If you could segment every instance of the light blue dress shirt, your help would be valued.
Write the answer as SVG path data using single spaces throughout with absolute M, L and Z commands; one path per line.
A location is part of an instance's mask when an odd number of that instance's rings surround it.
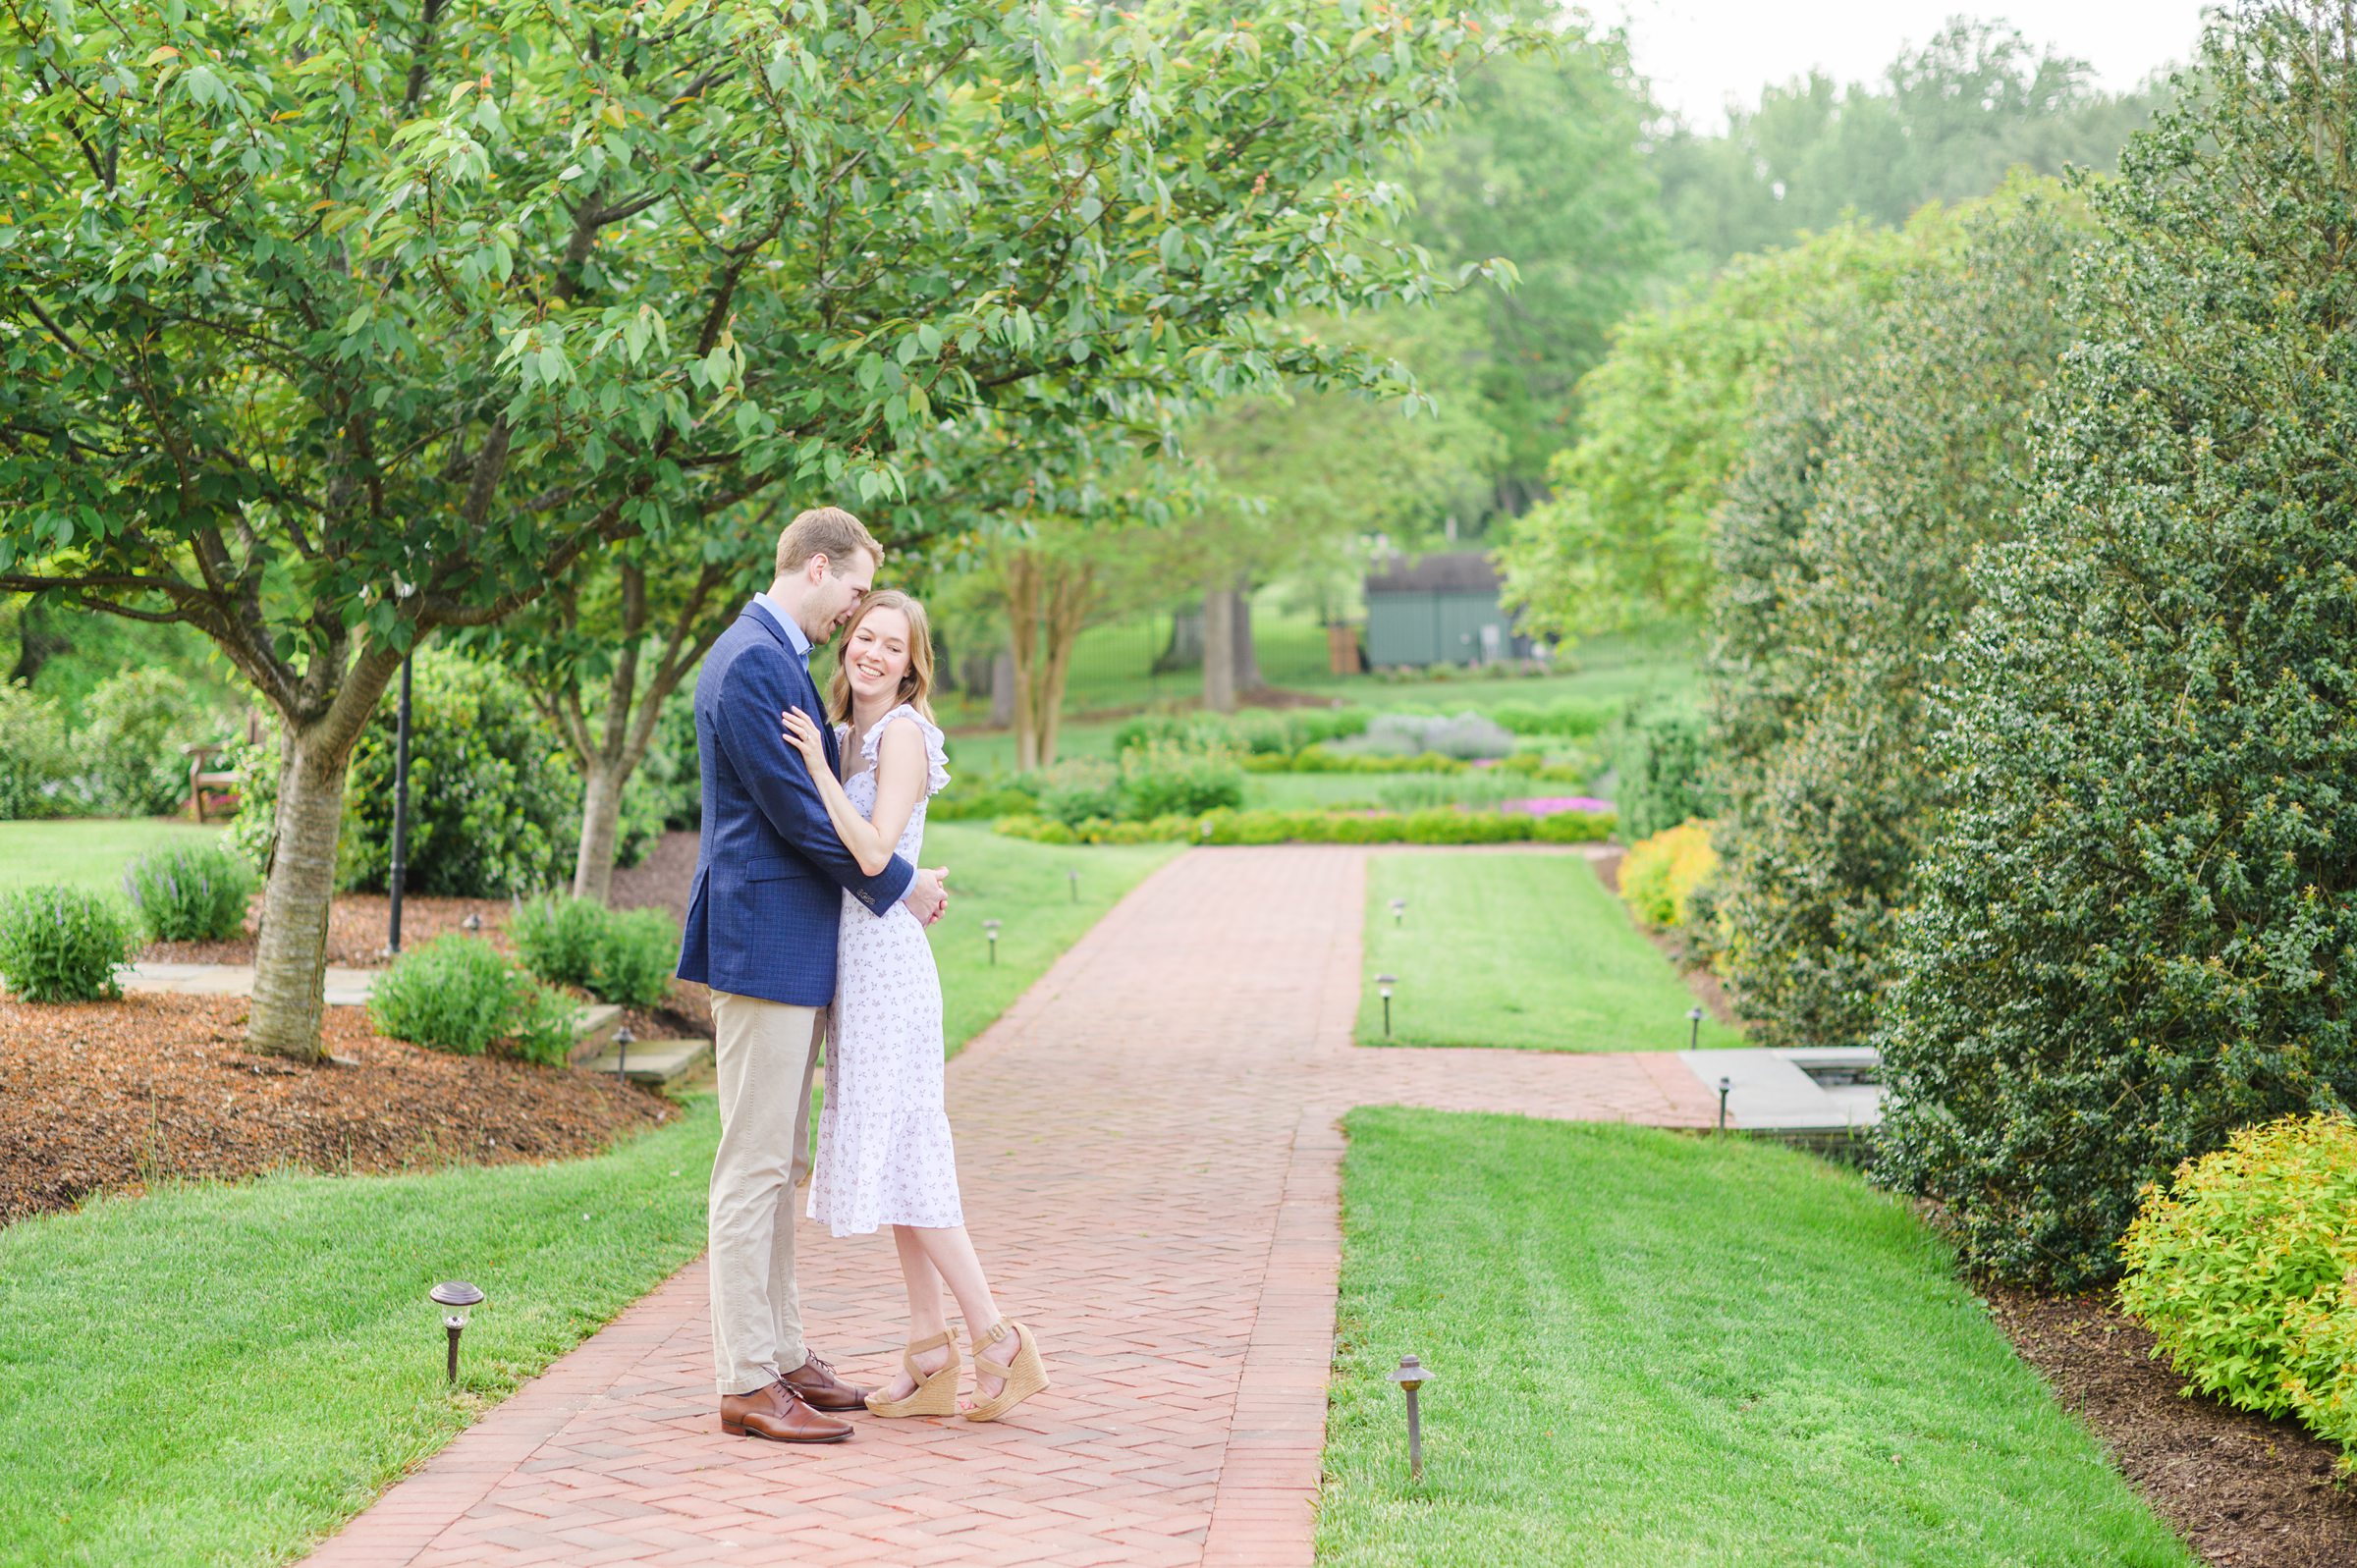
M 753 597 L 755 603 L 771 614 L 782 624 L 791 645 L 807 669 L 812 648 L 810 640 L 793 618 L 765 591 L 757 591 Z

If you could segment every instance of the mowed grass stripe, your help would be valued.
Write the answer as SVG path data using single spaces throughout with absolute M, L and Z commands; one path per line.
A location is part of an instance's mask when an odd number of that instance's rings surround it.
M 1688 1047 L 1693 997 L 1663 955 L 1637 931 L 1583 855 L 1549 852 L 1431 852 L 1375 856 L 1369 864 L 1364 988 L 1355 1036 L 1361 1045 L 1460 1046 L 1577 1052 L 1675 1050 Z M 1706 1017 L 1699 1035 L 1705 1049 L 1743 1046 L 1740 1033 Z M 1397 976 L 1391 1033 L 1387 1042 L 1376 976 Z M 1396 924 L 1390 901 L 1405 898 L 1404 922 Z
M 2195 1561 L 2143 1504 L 1954 1277 L 1946 1249 L 1902 1207 L 1846 1171 L 1776 1146 L 1628 1128 L 1393 1108 L 1359 1109 L 1348 1118 L 1339 1358 L 1330 1411 L 1317 1554 L 1325 1565 L 1712 1565 L 2188 1568 Z M 1433 1370 L 1422 1396 L 1427 1479 L 1419 1490 L 1407 1481 L 1401 1396 L 1384 1376 L 1410 1350 Z

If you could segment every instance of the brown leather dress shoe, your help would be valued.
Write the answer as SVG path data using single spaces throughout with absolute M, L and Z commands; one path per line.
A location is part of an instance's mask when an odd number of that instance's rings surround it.
M 797 1397 L 815 1409 L 823 1411 L 850 1411 L 862 1409 L 868 1391 L 846 1383 L 838 1378 L 831 1366 L 812 1354 L 802 1367 L 785 1374 L 783 1380 Z
M 851 1425 L 813 1410 L 781 1380 L 747 1394 L 722 1396 L 720 1426 L 725 1434 L 785 1442 L 829 1442 L 847 1439 L 852 1433 Z

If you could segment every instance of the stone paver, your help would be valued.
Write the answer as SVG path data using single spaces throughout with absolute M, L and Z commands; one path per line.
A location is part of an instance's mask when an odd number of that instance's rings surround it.
M 1366 851 L 1343 847 L 1192 850 L 1151 876 L 950 1067 L 967 1217 L 1005 1308 L 1040 1327 L 1058 1386 L 998 1427 L 862 1418 L 850 1443 L 798 1449 L 722 1437 L 716 1429 L 702 1263 L 674 1276 L 403 1482 L 311 1559 L 323 1568 L 614 1562 L 640 1564 L 1308 1564 L 1339 1262 L 1340 1113 L 1353 1105 L 1386 1102 L 1699 1127 L 1716 1104 L 1672 1056 L 1355 1049 Z M 881 1381 L 899 1350 L 898 1280 L 888 1236 L 838 1241 L 809 1228 L 799 1251 L 810 1337 L 855 1380 Z

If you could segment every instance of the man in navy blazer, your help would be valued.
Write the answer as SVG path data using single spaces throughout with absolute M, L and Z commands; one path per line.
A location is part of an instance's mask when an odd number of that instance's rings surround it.
M 811 778 L 781 731 L 784 709 L 798 708 L 820 725 L 831 765 L 837 761 L 834 737 L 808 668 L 809 653 L 846 623 L 881 565 L 882 549 L 857 517 L 824 507 L 798 514 L 779 538 L 775 580 L 719 638 L 703 662 L 693 697 L 703 793 L 701 838 L 678 975 L 710 986 L 723 1132 L 709 1189 L 709 1268 L 714 1350 L 723 1432 L 780 1441 L 835 1441 L 850 1435 L 850 1426 L 830 1413 L 861 1408 L 863 1391 L 843 1382 L 803 1341 L 795 1274 L 795 1190 L 808 1178 L 808 1105 L 820 1031 L 836 990 L 838 928 L 845 892 L 878 913 L 900 900 L 928 925 L 945 906 L 944 870 L 922 871 L 897 857 L 875 877 L 864 875 L 838 836 Z

